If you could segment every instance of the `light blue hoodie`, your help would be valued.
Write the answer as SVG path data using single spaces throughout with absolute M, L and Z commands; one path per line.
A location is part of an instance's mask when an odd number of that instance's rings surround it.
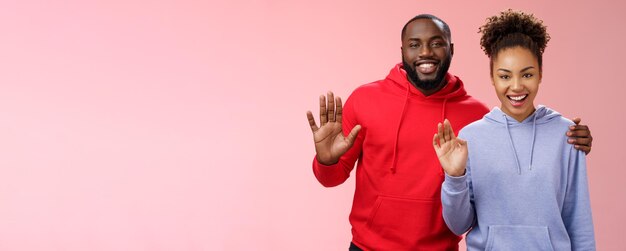
M 453 177 L 446 175 L 441 192 L 444 219 L 449 228 L 459 236 L 470 229 L 466 237 L 468 250 L 595 250 L 594 232 L 588 190 L 585 154 L 566 142 L 568 127 L 574 123 L 564 118 L 557 112 L 540 105 L 533 114 L 520 123 L 502 112 L 499 108 L 495 108 L 480 120 L 466 126 L 459 132 L 459 137 L 468 141 L 469 154 L 465 176 Z

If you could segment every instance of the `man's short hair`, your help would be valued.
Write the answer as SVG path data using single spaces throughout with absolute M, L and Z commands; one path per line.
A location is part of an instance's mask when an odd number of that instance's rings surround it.
M 418 19 L 431 19 L 431 20 L 440 22 L 443 26 L 443 31 L 446 36 L 447 36 L 448 42 L 452 43 L 451 42 L 451 32 L 449 27 L 447 23 L 441 19 L 433 15 L 429 14 L 421 14 L 414 17 L 407 22 L 402 29 L 401 38 L 403 41 L 408 24 Z

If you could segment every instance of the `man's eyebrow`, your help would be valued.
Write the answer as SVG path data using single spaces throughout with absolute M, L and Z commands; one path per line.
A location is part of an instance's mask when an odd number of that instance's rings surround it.
M 437 36 L 431 37 L 430 40 L 439 39 L 445 40 L 446 39 L 442 36 L 438 35 Z

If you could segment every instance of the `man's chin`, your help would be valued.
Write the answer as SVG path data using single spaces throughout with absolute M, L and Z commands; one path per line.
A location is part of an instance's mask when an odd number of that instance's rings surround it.
M 423 75 L 419 73 L 418 72 L 418 77 L 420 81 L 425 82 L 431 82 L 437 79 L 437 75 L 435 74 Z
M 419 88 L 423 90 L 430 90 L 437 89 L 440 85 L 440 83 L 435 83 L 435 81 L 424 81 L 419 84 L 418 85 Z
M 429 75 L 429 78 L 423 78 L 419 77 L 415 82 L 414 80 L 416 87 L 417 87 L 423 90 L 431 90 L 439 88 L 443 83 L 443 78 L 439 76 L 431 77 Z

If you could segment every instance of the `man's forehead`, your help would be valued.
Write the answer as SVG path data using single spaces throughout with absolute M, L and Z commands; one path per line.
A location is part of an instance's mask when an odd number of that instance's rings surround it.
M 439 34 L 429 34 L 432 35 L 440 35 L 445 37 L 444 25 L 441 21 L 433 19 L 427 18 L 420 18 L 413 21 L 408 25 L 407 30 L 407 38 L 414 37 L 412 36 L 427 35 L 428 31 L 432 31 Z M 431 27 L 435 27 L 435 29 L 428 29 Z
M 436 27 L 442 32 L 444 31 L 444 24 L 440 21 L 435 19 L 425 18 L 420 18 L 413 21 L 408 25 L 412 28 L 423 26 L 433 25 Z

